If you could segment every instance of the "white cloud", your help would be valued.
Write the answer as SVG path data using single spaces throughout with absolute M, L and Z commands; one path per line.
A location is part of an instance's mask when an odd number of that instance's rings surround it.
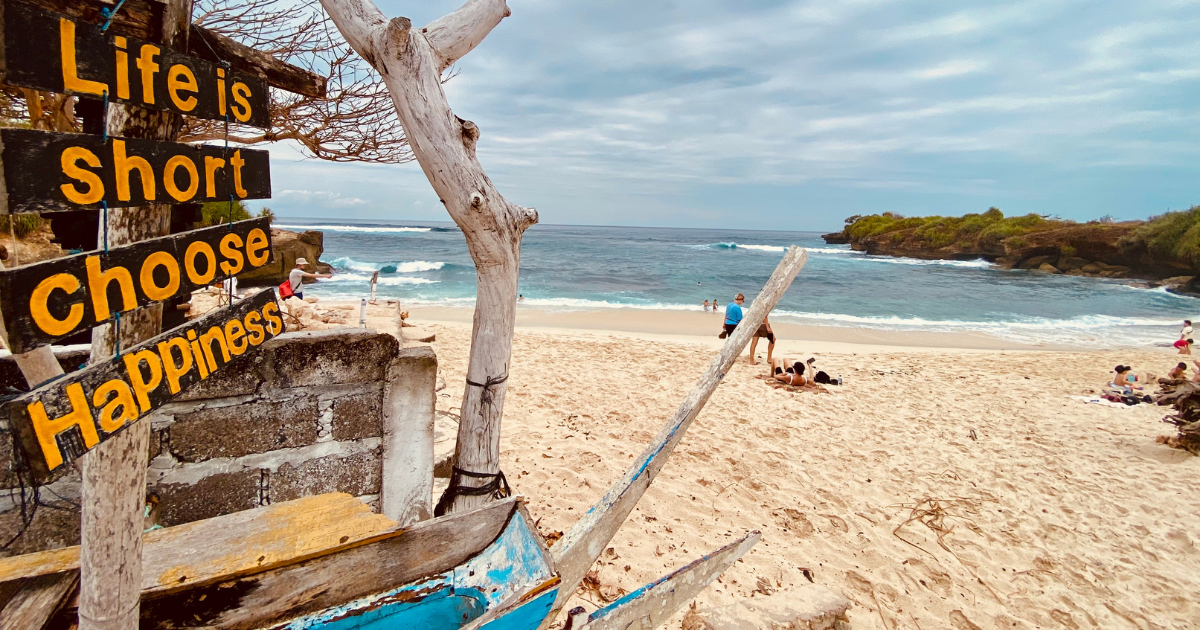
M 1111 212 L 1120 199 L 1136 199 L 1196 193 L 1200 147 L 1187 141 L 1200 123 L 1192 89 L 1200 73 L 1200 18 L 1188 3 L 1154 0 L 1099 5 L 1081 0 L 979 3 L 968 8 L 950 0 L 921 3 L 814 1 L 729 3 L 705 0 L 663 3 L 616 0 L 606 4 L 512 2 L 513 14 L 458 64 L 462 73 L 446 86 L 455 113 L 480 125 L 479 156 L 489 174 L 515 203 L 538 206 L 544 221 L 643 223 L 709 204 L 720 217 L 723 200 L 786 193 L 792 200 L 811 193 L 835 198 L 848 214 L 886 191 L 889 203 L 925 204 L 927 211 L 957 212 L 959 203 L 1002 203 L 973 197 L 1021 190 L 1022 199 L 1067 199 L 1084 213 Z M 278 195 L 281 201 L 309 209 L 341 208 L 348 212 L 412 212 L 418 199 L 430 217 L 445 219 L 444 211 L 415 164 L 394 167 L 337 165 L 339 177 L 321 176 L 335 165 L 279 160 L 280 188 L 315 191 L 324 186 L 346 199 Z M 458 0 L 434 0 L 411 17 L 419 24 L 457 6 Z M 1044 194 L 1027 190 L 1053 171 Z M 380 3 L 391 16 L 411 3 Z M 1115 178 L 1110 170 L 1118 166 L 1128 171 Z M 1175 207 L 1199 199 L 1171 200 Z
M 977 61 L 965 60 L 955 60 L 942 63 L 937 66 L 914 72 L 913 76 L 920 79 L 938 79 L 974 73 L 986 67 L 986 64 Z

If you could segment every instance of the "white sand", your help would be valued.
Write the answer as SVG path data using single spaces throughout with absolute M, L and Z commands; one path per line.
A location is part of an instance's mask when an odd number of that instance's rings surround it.
M 853 628 L 1200 628 L 1200 549 L 1200 459 L 1155 443 L 1154 437 L 1171 433 L 1159 407 L 1109 408 L 1066 398 L 1098 389 L 1118 362 L 1163 374 L 1179 359 L 1169 351 L 1077 352 L 890 347 L 788 339 L 779 346 L 787 356 L 817 356 L 819 367 L 848 381 L 824 395 L 772 389 L 753 377 L 764 369 L 742 362 L 733 368 L 599 564 L 600 592 L 580 593 L 571 604 L 593 609 L 604 595 L 632 590 L 751 530 L 762 530 L 763 541 L 697 600 L 700 606 L 729 603 L 751 595 L 760 579 L 785 587 L 802 583 L 806 567 L 815 580 L 850 597 Z M 616 331 L 518 327 L 505 409 L 502 465 L 515 491 L 526 496 L 543 532 L 564 531 L 615 481 L 671 414 L 716 352 L 716 336 L 691 337 L 638 332 L 609 316 Z M 469 310 L 424 323 L 414 309 L 414 320 L 438 334 L 435 346 L 447 387 L 438 396 L 440 451 L 452 449 L 469 343 Z M 946 336 L 937 345 L 954 346 L 961 338 Z M 680 628 L 680 614 L 667 627 Z

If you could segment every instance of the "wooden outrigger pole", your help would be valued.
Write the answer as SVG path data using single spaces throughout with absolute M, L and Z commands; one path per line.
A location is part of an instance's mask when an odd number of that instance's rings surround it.
M 776 305 L 807 260 L 807 252 L 792 245 L 754 301 L 747 314 L 669 421 L 620 480 L 563 536 L 551 550 L 555 565 L 563 584 L 554 607 L 543 627 L 551 622 L 636 505 L 686 432 L 690 425 L 752 337 L 759 325 Z

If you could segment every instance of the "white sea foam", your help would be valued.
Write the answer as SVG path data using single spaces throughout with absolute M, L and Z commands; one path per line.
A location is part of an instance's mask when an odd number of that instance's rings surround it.
M 383 233 L 430 232 L 433 228 L 417 227 L 396 227 L 374 226 L 332 225 L 296 225 L 274 224 L 271 226 L 282 229 L 301 230 L 311 230 L 341 232 L 378 233 Z
M 407 276 L 395 277 L 381 276 L 378 280 L 378 285 L 388 285 L 392 286 L 403 285 L 435 284 L 441 281 L 415 277 L 405 277 Z M 343 283 L 360 282 L 368 285 L 372 276 L 353 273 L 340 273 L 327 280 L 321 282 L 336 282 Z
M 805 250 L 810 253 L 829 255 L 844 255 L 861 256 L 865 253 L 847 248 L 832 248 L 806 247 Z
M 952 267 L 986 269 L 993 267 L 992 263 L 982 259 L 972 260 L 931 260 L 901 257 L 877 256 L 865 256 L 856 260 L 891 264 L 895 264 L 919 266 L 948 266 Z
M 385 262 L 377 263 L 358 261 L 348 257 L 341 257 L 330 260 L 330 264 L 337 268 L 368 272 L 378 271 L 390 267 L 395 268 L 384 273 L 414 273 L 440 270 L 445 266 L 445 262 L 416 261 L 398 262 Z

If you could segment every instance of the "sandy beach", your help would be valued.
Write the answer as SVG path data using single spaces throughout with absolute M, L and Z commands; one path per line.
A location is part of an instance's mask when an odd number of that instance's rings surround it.
M 1114 408 L 1067 398 L 1098 391 L 1118 362 L 1162 374 L 1179 359 L 1168 349 L 1081 352 L 1019 346 L 994 339 L 931 334 L 919 337 L 865 330 L 805 331 L 781 326 L 778 350 L 786 356 L 816 357 L 821 368 L 846 380 L 824 394 L 770 389 L 743 355 L 701 413 L 677 451 L 597 565 L 600 588 L 579 592 L 571 604 L 593 609 L 755 529 L 763 533 L 762 542 L 696 600 L 700 608 L 754 596 L 762 581 L 781 589 L 813 580 L 850 598 L 852 628 L 891 630 L 899 628 L 1196 628 L 1200 607 L 1191 596 L 1200 586 L 1200 495 L 1195 490 L 1200 460 L 1154 442 L 1172 431 L 1156 405 Z M 637 313 L 647 324 L 640 328 L 628 313 L 550 313 L 521 309 L 506 400 L 502 448 L 503 469 L 515 492 L 525 496 L 543 534 L 565 531 L 595 502 L 669 417 L 722 343 L 712 333 L 716 315 L 665 312 Z M 443 387 L 438 396 L 438 454 L 452 452 L 469 346 L 470 309 L 406 309 L 419 329 L 435 333 Z M 666 627 L 681 628 L 682 612 Z

